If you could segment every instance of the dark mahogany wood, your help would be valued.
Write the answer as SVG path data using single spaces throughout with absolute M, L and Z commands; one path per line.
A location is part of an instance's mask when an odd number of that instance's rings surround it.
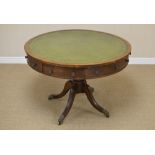
M 58 120 L 58 124 L 61 125 L 72 107 L 75 96 L 78 93 L 85 93 L 92 106 L 97 110 L 102 113 L 107 117 L 109 117 L 109 112 L 98 104 L 94 98 L 92 92 L 93 94 L 94 89 L 87 84 L 86 79 L 90 79 L 107 76 L 116 73 L 120 71 L 128 65 L 129 59 L 129 54 L 127 54 L 127 55 L 115 61 L 113 61 L 108 63 L 89 65 L 83 65 L 75 66 L 73 65 L 69 66 L 61 65 L 50 63 L 50 64 L 32 57 L 33 56 L 28 55 L 26 56 L 27 60 L 28 63 L 30 67 L 39 72 L 50 76 L 66 79 L 72 79 L 68 81 L 67 81 L 61 93 L 56 95 L 49 95 L 48 99 L 50 100 L 53 99 L 57 99 L 62 97 L 66 95 L 69 90 L 69 96 L 68 101 L 66 107 L 61 115 Z
M 88 99 L 93 107 L 102 113 L 105 113 L 103 114 L 107 117 L 109 117 L 109 112 L 103 108 L 98 104 L 93 96 L 91 91 L 90 90 L 87 86 L 88 85 L 84 85 L 84 90 L 86 91 L 84 91 Z
M 61 115 L 58 120 L 58 125 L 62 124 L 65 118 L 69 112 L 73 104 L 74 99 L 76 94 L 79 93 L 85 93 L 92 106 L 97 110 L 102 113 L 107 117 L 109 117 L 109 112 L 98 104 L 94 98 L 93 95 L 94 88 L 90 87 L 86 82 L 86 79 L 90 79 L 102 77 L 110 75 L 118 72 L 125 68 L 128 64 L 129 60 L 129 52 L 127 55 L 117 60 L 110 62 L 101 64 L 87 65 L 64 65 L 49 63 L 37 59 L 27 54 L 26 58 L 28 63 L 30 67 L 39 72 L 50 76 L 66 79 L 72 79 L 68 81 L 67 81 L 62 92 L 60 94 L 56 95 L 50 95 L 48 98 L 49 100 L 54 99 L 60 98 L 66 95 L 68 91 L 70 92 L 66 108 L 65 109 Z
M 88 85 L 88 89 L 93 93 L 94 92 L 94 88 Z
M 102 113 L 107 117 L 109 117 L 109 112 L 103 108 L 97 103 L 92 94 L 92 93 L 94 90 L 95 89 L 91 87 L 87 84 L 86 80 L 71 80 L 67 81 L 62 92 L 60 94 L 56 95 L 51 95 L 49 96 L 49 100 L 54 99 L 56 99 L 62 97 L 69 91 L 69 95 L 67 104 L 65 109 L 61 115 L 60 116 L 58 120 L 58 124 L 61 125 L 63 122 L 65 118 L 69 112 L 73 104 L 74 99 L 76 94 L 79 93 L 85 93 L 92 106 L 98 110 L 98 111 Z
M 61 125 L 63 122 L 65 118 L 69 112 L 71 108 L 72 107 L 76 92 L 75 91 L 73 88 L 71 88 L 69 94 L 68 102 L 67 103 L 66 107 L 63 112 L 60 116 L 58 120 L 58 125 Z
M 117 60 L 110 62 L 101 64 L 87 65 L 73 65 L 68 66 L 55 64 L 51 63 L 49 64 L 46 62 L 36 59 L 29 55 L 25 56 L 27 57 L 27 61 L 30 67 L 39 72 L 45 74 L 49 76 L 51 76 L 64 79 L 72 79 L 77 80 L 88 79 L 92 79 L 107 76 L 118 72 L 125 68 L 128 64 L 129 60 L 129 54 Z
M 50 61 L 50 62 L 39 59 L 32 56 L 29 51 L 28 45 L 27 43 L 24 47 L 27 55 L 26 56 L 27 62 L 30 67 L 39 72 L 46 75 L 59 78 L 65 79 L 69 79 L 71 80 L 67 81 L 61 93 L 57 95 L 51 95 L 47 98 L 50 100 L 53 99 L 57 99 L 62 97 L 66 95 L 68 91 L 69 92 L 69 96 L 66 108 L 65 109 L 59 118 L 58 123 L 59 125 L 63 123 L 63 121 L 69 112 L 73 104 L 74 99 L 76 94 L 79 93 L 85 93 L 92 106 L 96 109 L 102 113 L 107 117 L 109 117 L 109 112 L 103 108 L 98 104 L 94 98 L 92 92 L 93 94 L 94 89 L 87 84 L 86 79 L 91 79 L 103 77 L 111 75 L 116 73 L 122 70 L 128 65 L 129 61 L 129 56 L 131 53 L 131 46 L 128 42 L 123 39 L 126 43 L 128 47 L 127 51 L 120 57 L 110 61 L 97 64 L 61 64 Z
M 67 81 L 65 84 L 64 88 L 60 94 L 54 95 L 55 94 L 49 95 L 48 99 L 50 99 L 48 100 L 60 98 L 66 95 L 66 94 L 72 87 L 72 82 L 71 81 Z

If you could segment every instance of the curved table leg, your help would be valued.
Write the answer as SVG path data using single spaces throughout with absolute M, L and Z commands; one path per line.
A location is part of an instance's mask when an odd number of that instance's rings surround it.
M 69 112 L 71 108 L 72 107 L 76 92 L 75 93 L 74 89 L 70 89 L 69 96 L 68 100 L 67 105 L 63 112 L 60 116 L 58 120 L 58 125 L 61 125 L 63 122 L 65 118 Z
M 54 95 L 56 94 L 49 95 L 48 100 L 57 99 L 62 97 L 66 95 L 68 91 L 72 88 L 72 84 L 73 85 L 71 81 L 67 81 L 65 84 L 64 88 L 60 94 Z
M 93 93 L 94 92 L 94 88 L 88 85 L 89 90 Z
M 88 88 L 86 84 L 84 89 L 85 91 L 85 93 L 92 106 L 96 109 L 102 113 L 107 117 L 109 117 L 109 112 L 103 108 L 98 104 L 93 96 L 91 90 L 90 92 L 89 86 Z

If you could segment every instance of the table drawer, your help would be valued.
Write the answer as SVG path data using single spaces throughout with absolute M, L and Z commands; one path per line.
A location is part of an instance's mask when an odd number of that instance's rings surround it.
M 46 74 L 47 75 L 61 78 L 66 79 L 75 79 L 73 78 L 79 79 L 83 79 L 84 77 L 84 73 L 83 69 L 75 69 L 64 67 L 56 66 L 45 64 L 44 64 L 42 68 L 42 73 Z
M 27 63 L 28 63 L 30 67 L 39 72 L 42 72 L 42 63 L 37 60 L 32 58 L 33 57 L 27 57 Z

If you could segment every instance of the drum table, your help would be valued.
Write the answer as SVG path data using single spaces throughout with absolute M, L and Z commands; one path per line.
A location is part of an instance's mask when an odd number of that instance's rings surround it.
M 94 89 L 86 83 L 86 79 L 91 79 L 98 78 L 110 75 L 116 73 L 120 71 L 126 67 L 129 61 L 129 56 L 131 53 L 131 47 L 129 43 L 125 40 L 117 36 L 107 33 L 89 30 L 83 30 L 75 29 L 71 30 L 63 30 L 46 33 L 33 38 L 26 43 L 24 47 L 27 55 L 26 57 L 29 66 L 35 70 L 41 73 L 58 78 L 69 79 L 65 84 L 64 88 L 60 94 L 54 95 L 49 95 L 48 100 L 62 98 L 69 91 L 69 96 L 66 107 L 60 116 L 58 120 L 58 125 L 62 124 L 65 118 L 69 112 L 73 104 L 74 98 L 77 93 L 85 93 L 92 106 L 102 113 L 107 117 L 109 117 L 109 112 L 98 104 L 94 98 L 93 93 Z

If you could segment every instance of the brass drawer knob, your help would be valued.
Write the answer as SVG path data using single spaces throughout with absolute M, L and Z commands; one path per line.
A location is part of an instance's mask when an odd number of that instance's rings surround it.
M 118 66 L 116 62 L 114 66 L 115 70 L 119 69 L 118 68 Z
M 52 75 L 53 71 L 52 69 L 53 68 L 49 69 L 48 73 L 50 74 L 48 75 Z
M 75 77 L 75 73 L 76 72 L 72 71 L 71 76 L 74 77 Z
M 95 74 L 98 75 L 99 74 L 99 70 L 95 70 Z

